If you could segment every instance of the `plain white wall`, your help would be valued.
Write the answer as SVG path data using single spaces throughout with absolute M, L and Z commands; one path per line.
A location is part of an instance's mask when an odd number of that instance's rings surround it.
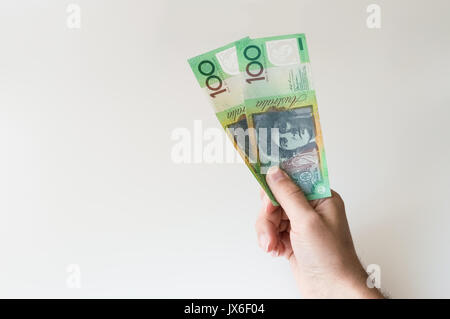
M 219 127 L 212 110 L 185 60 L 247 35 L 254 37 L 306 32 L 312 63 L 332 187 L 342 194 L 358 253 L 365 264 L 375 263 L 381 266 L 382 288 L 394 297 L 450 297 L 450 249 L 449 143 L 450 97 L 450 2 L 445 0 L 259 1 L 254 0 L 62 1 L 6 1 L 0 3 L 0 297 L 236 297 L 299 298 L 287 261 L 267 256 L 258 248 L 253 226 L 260 206 L 257 183 L 243 164 L 173 164 L 171 157 L 173 129 L 181 127 L 192 129 L 195 120 L 202 120 L 203 127 Z M 81 30 L 66 28 L 66 7 L 71 2 L 81 5 Z M 382 29 L 366 28 L 367 6 L 372 3 L 381 5 Z M 81 270 L 81 289 L 67 288 L 69 264 L 78 264 Z

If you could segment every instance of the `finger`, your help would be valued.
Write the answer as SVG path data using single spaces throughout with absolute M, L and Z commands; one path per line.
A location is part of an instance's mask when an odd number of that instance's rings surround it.
M 274 166 L 269 169 L 266 179 L 275 197 L 283 208 L 289 218 L 293 227 L 296 225 L 300 225 L 305 218 L 316 215 L 316 214 L 299 187 L 291 180 L 287 174 L 278 167 Z
M 332 189 L 331 191 L 332 197 L 331 197 L 336 205 L 343 210 L 345 210 L 345 205 L 343 200 L 339 193 L 338 193 Z
M 271 253 L 271 256 L 274 257 L 278 257 L 284 254 L 285 248 L 282 242 L 279 240 L 276 247 L 275 247 Z
M 345 212 L 345 208 L 344 203 L 341 197 L 338 193 L 333 190 L 331 190 L 331 197 L 325 198 L 320 199 L 312 201 L 311 203 L 316 211 L 320 214 L 326 215 L 326 213 L 335 212 L 335 211 L 340 212 Z M 332 209 L 332 207 L 338 208 L 336 209 Z
M 279 233 L 283 232 L 288 230 L 290 224 L 289 220 L 283 220 L 283 218 L 280 222 L 280 224 L 278 228 Z
M 289 232 L 287 231 L 283 232 L 282 232 L 279 237 L 280 237 L 280 242 L 283 244 L 284 248 L 283 256 L 289 259 L 293 252 L 291 244 Z
M 288 231 L 284 231 L 279 233 L 279 241 L 277 246 L 271 254 L 274 258 L 275 257 L 283 256 L 289 259 L 292 254 L 292 248 L 290 240 L 290 236 Z
M 276 230 L 269 224 L 258 223 L 256 227 L 257 227 L 257 234 L 258 244 L 263 251 L 267 252 L 267 253 L 272 251 L 277 248 L 278 240 L 278 235 Z
M 266 194 L 264 190 L 264 189 L 261 188 L 260 191 L 260 198 L 263 199 L 263 198 Z
M 320 216 L 327 222 L 334 225 L 341 225 L 341 227 L 348 227 L 348 224 L 345 211 L 345 206 L 343 201 L 339 194 L 331 189 L 331 197 L 322 199 L 318 203 L 315 209 Z
M 271 212 L 275 210 L 275 209 L 279 207 L 280 206 L 274 206 L 273 204 L 265 192 L 265 191 L 262 190 L 261 197 L 261 199 L 263 203 L 263 207 L 267 212 Z
M 257 234 L 258 242 L 260 246 L 264 251 L 268 252 L 272 251 L 276 247 L 278 240 L 278 225 L 279 227 L 281 213 L 279 208 L 275 208 L 275 207 L 267 209 L 264 206 L 260 213 L 256 222 L 255 229 Z
M 275 206 L 271 203 L 270 199 L 266 196 L 263 200 L 263 206 L 258 217 L 260 219 L 266 220 L 267 221 L 271 223 L 276 227 L 278 227 L 280 223 L 282 215 L 282 210 L 279 206 Z

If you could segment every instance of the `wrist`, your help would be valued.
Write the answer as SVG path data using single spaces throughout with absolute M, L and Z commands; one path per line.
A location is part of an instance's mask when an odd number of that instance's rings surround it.
M 367 282 L 369 277 L 367 273 L 361 265 L 342 277 L 342 288 L 343 296 L 338 296 L 335 298 L 343 298 L 366 299 L 380 299 L 384 298 L 384 297 L 377 288 L 373 287 L 374 288 L 369 287 Z
M 304 278 L 297 278 L 298 280 L 300 289 L 304 298 L 321 299 L 380 299 L 385 297 L 375 288 L 370 288 L 367 284 L 368 275 L 360 264 L 360 266 L 345 271 L 335 272 L 332 276 L 315 277 L 311 282 L 311 277 L 309 276 L 308 280 L 300 280 Z M 308 284 L 302 284 L 308 282 Z

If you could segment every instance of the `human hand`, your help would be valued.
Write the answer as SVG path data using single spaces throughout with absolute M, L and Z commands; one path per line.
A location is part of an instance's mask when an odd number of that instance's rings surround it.
M 256 223 L 256 230 L 260 247 L 274 256 L 284 256 L 289 260 L 295 279 L 304 298 L 383 298 L 379 291 L 366 285 L 367 275 L 358 258 L 354 247 L 346 217 L 344 203 L 340 196 L 332 190 L 332 197 L 308 202 L 303 193 L 291 180 L 286 173 L 277 167 L 272 167 L 267 174 L 267 182 L 281 207 L 273 206 L 266 194 L 262 191 L 263 207 Z

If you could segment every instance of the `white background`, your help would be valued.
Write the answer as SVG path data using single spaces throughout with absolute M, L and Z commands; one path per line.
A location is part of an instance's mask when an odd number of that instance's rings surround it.
M 270 258 L 258 248 L 253 226 L 260 206 L 258 185 L 243 164 L 173 164 L 171 132 L 178 127 L 193 129 L 194 120 L 202 120 L 204 128 L 219 127 L 212 110 L 185 60 L 245 36 L 256 37 L 305 32 L 310 52 L 332 187 L 342 194 L 357 250 L 364 264 L 380 264 L 382 288 L 393 297 L 450 297 L 450 249 L 450 186 L 450 126 L 450 1 L 355 1 L 258 1 L 254 0 L 216 1 L 105 1 L 76 1 L 82 8 L 81 30 L 66 28 L 68 1 L 6 1 L 0 3 L 0 297 L 239 297 L 300 298 L 286 260 Z M 366 7 L 373 2 L 382 6 L 382 29 L 368 29 Z M 77 264 L 81 269 L 81 289 L 67 288 L 69 264 Z

